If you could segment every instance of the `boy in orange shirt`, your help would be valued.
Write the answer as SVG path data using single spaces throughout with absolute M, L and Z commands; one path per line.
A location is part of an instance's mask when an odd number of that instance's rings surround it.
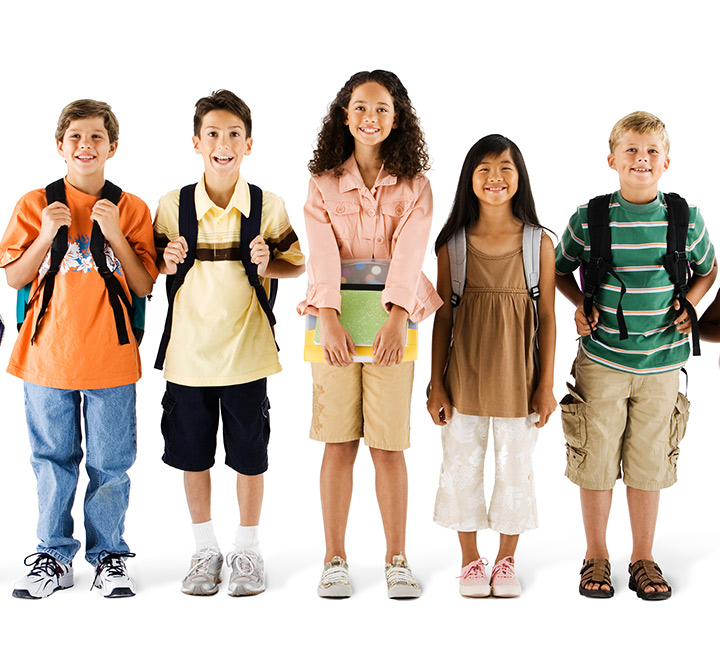
M 28 308 L 7 371 L 24 380 L 26 413 L 32 453 L 31 460 L 38 484 L 39 512 L 37 553 L 24 559 L 31 571 L 14 585 L 14 597 L 38 599 L 73 585 L 72 561 L 81 544 L 73 538 L 72 508 L 83 454 L 81 447 L 81 405 L 85 426 L 86 469 L 89 477 L 85 498 L 86 558 L 96 569 L 94 585 L 107 597 L 133 596 L 136 588 L 126 571 L 123 558 L 131 555 L 122 535 L 129 496 L 129 479 L 126 472 L 136 459 L 135 384 L 141 373 L 137 343 L 132 328 L 132 295 L 148 296 L 157 276 L 151 216 L 145 203 L 104 180 L 105 161 L 114 155 L 118 144 L 118 122 L 109 105 L 93 100 L 77 100 L 63 108 L 56 131 L 57 149 L 68 165 L 65 179 L 22 196 L 0 243 L 0 267 L 5 268 L 9 285 L 19 290 L 30 284 Z

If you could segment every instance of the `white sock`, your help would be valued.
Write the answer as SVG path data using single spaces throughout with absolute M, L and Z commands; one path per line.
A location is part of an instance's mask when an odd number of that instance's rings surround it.
M 259 538 L 259 526 L 245 526 L 239 525 L 236 530 L 235 545 L 235 550 L 237 551 L 250 550 L 260 554 Z
M 215 535 L 212 521 L 196 524 L 191 524 L 195 540 L 197 552 L 207 548 L 212 548 L 219 549 L 219 545 Z

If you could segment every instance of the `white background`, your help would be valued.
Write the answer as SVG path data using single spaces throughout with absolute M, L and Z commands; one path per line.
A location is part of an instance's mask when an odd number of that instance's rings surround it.
M 700 205 L 712 237 L 720 239 L 717 187 L 717 23 L 705 2 L 383 2 L 81 2 L 4 3 L 0 16 L 0 126 L 2 133 L 0 216 L 8 219 L 19 196 L 64 174 L 53 136 L 58 113 L 71 100 L 86 96 L 110 102 L 120 120 L 120 150 L 107 166 L 107 176 L 154 207 L 162 193 L 198 179 L 203 165 L 191 146 L 193 103 L 221 86 L 237 92 L 252 108 L 254 148 L 243 164 L 244 177 L 282 196 L 302 243 L 306 241 L 302 216 L 312 147 L 325 109 L 345 80 L 357 70 L 380 68 L 396 71 L 407 87 L 423 124 L 432 157 L 436 236 L 449 209 L 464 154 L 480 136 L 499 131 L 517 142 L 526 157 L 541 221 L 560 234 L 574 208 L 594 195 L 616 189 L 616 176 L 606 165 L 607 137 L 615 120 L 635 109 L 651 110 L 666 122 L 671 138 L 671 166 L 660 185 Z M 559 667 L 695 663 L 712 648 L 718 617 L 708 603 L 716 598 L 720 539 L 718 527 L 717 345 L 703 344 L 703 358 L 689 363 L 692 417 L 682 450 L 679 483 L 663 493 L 655 554 L 676 591 L 670 601 L 646 604 L 626 588 L 630 535 L 622 483 L 617 486 L 609 537 L 617 594 L 611 601 L 590 601 L 576 593 L 584 544 L 577 489 L 564 478 L 564 442 L 557 413 L 542 433 L 534 456 L 541 528 L 521 539 L 517 561 L 525 592 L 517 601 L 464 600 L 456 593 L 460 559 L 455 533 L 433 525 L 432 512 L 441 456 L 438 432 L 425 412 L 423 392 L 429 375 L 430 322 L 423 323 L 413 409 L 407 553 L 425 593 L 418 602 L 391 602 L 386 597 L 383 570 L 384 544 L 367 450 L 359 454 L 347 541 L 355 596 L 343 602 L 322 601 L 315 594 L 324 548 L 318 486 L 322 446 L 307 439 L 311 408 L 311 374 L 302 360 L 302 320 L 295 313 L 307 280 L 284 280 L 276 309 L 283 373 L 270 379 L 273 429 L 262 529 L 268 588 L 264 595 L 246 599 L 186 597 L 178 588 L 194 547 L 179 473 L 161 463 L 160 406 L 163 378 L 152 366 L 166 308 L 162 283 L 156 289 L 142 351 L 145 373 L 138 387 L 139 446 L 125 536 L 138 557 L 128 563 L 140 589 L 137 598 L 109 601 L 90 591 L 92 569 L 77 555 L 75 588 L 41 602 L 14 600 L 9 594 L 35 544 L 36 498 L 23 412 L 21 381 L 4 373 L 0 378 L 0 506 L 3 522 L 0 580 L 3 652 L 13 665 L 128 667 L 155 662 L 178 668 L 227 665 L 341 667 L 488 664 L 518 667 L 540 661 Z M 220 459 L 215 471 L 214 522 L 224 552 L 230 549 L 237 520 L 233 476 Z M 559 298 L 556 397 L 561 399 L 576 346 L 569 305 Z M 8 327 L 0 358 L 4 370 L 14 341 L 14 292 L 1 283 L 0 308 Z M 482 554 L 494 559 L 497 538 L 488 530 L 481 533 Z M 74 518 L 82 541 L 82 480 Z M 435 279 L 435 261 L 429 250 L 425 273 Z

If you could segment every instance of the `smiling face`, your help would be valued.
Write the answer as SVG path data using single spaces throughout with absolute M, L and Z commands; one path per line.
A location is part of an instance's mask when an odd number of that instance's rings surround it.
M 518 172 L 509 149 L 498 155 L 492 156 L 485 156 L 475 169 L 472 178 L 473 191 L 482 206 L 505 206 L 510 203 L 518 188 Z
M 643 134 L 633 131 L 627 133 L 620 138 L 613 151 L 608 157 L 608 163 L 610 167 L 618 172 L 622 196 L 630 202 L 640 204 L 652 201 L 657 196 L 657 185 L 662 175 L 669 165 L 669 159 L 661 137 L 653 133 L 647 133 Z
M 111 143 L 102 117 L 89 117 L 72 120 L 69 124 L 63 136 L 62 140 L 57 142 L 58 153 L 66 160 L 68 171 L 68 178 L 71 183 L 83 182 L 90 178 L 103 175 L 104 167 L 106 160 L 115 154 L 117 147 L 117 141 Z
M 199 135 L 193 137 L 193 144 L 196 152 L 203 155 L 206 176 L 213 176 L 223 179 L 237 179 L 243 157 L 250 154 L 253 138 L 247 137 L 245 124 L 238 116 L 227 110 L 214 110 L 209 112 L 203 117 Z
M 382 85 L 371 81 L 356 87 L 353 91 L 346 112 L 346 124 L 357 146 L 358 144 L 369 147 L 379 147 L 397 125 L 395 110 L 392 97 L 388 90 Z

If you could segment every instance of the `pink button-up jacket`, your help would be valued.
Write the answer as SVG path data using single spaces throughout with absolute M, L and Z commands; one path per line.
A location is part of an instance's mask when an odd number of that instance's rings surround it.
M 317 314 L 318 308 L 333 308 L 341 313 L 340 283 L 342 259 L 391 259 L 385 287 L 380 298 L 387 311 L 392 304 L 405 308 L 411 321 L 418 322 L 433 314 L 442 304 L 442 300 L 421 270 L 426 252 L 432 217 L 432 195 L 429 181 L 422 174 L 410 179 L 398 178 L 381 169 L 371 190 L 365 186 L 355 159 L 352 155 L 343 165 L 343 174 L 336 178 L 331 170 L 312 177 L 304 212 L 309 245 L 308 275 L 309 283 L 306 298 L 298 307 L 299 314 Z

